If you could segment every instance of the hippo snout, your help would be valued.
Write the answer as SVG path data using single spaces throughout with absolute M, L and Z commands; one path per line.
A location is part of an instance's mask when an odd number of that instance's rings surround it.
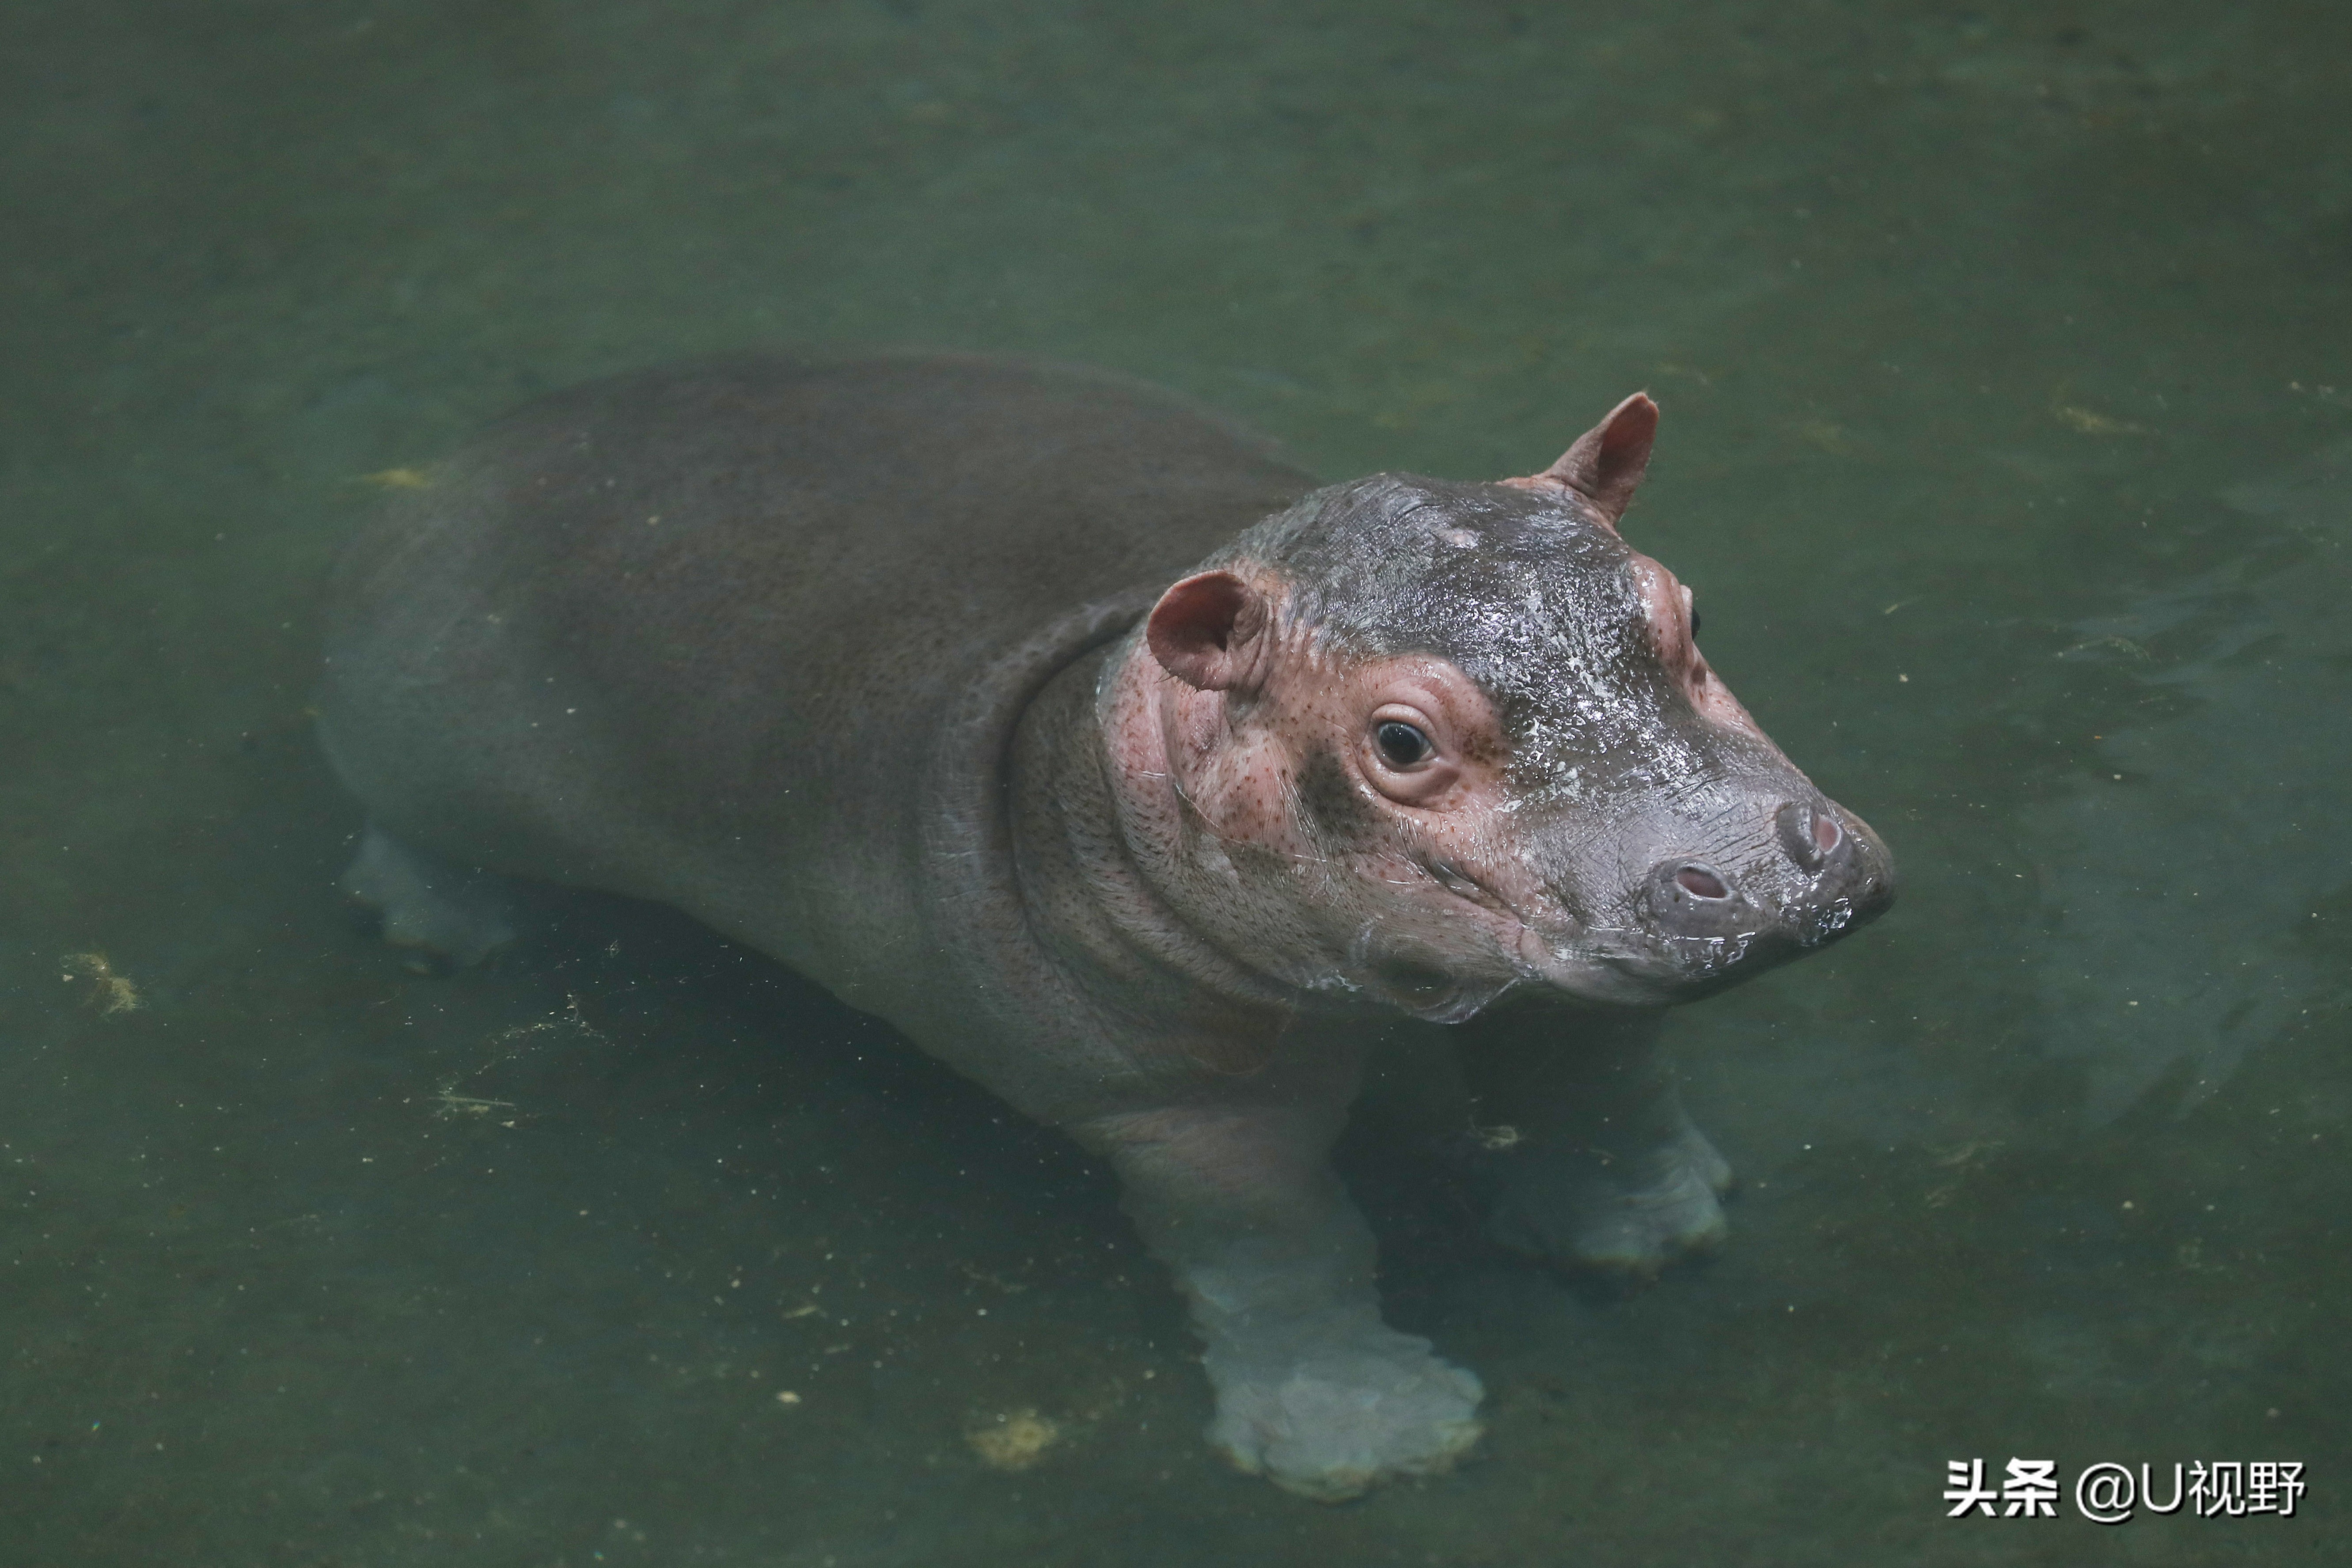
M 1895 896 L 1891 860 L 1877 835 L 1857 817 L 1825 800 L 1790 800 L 1771 812 L 1770 847 L 1752 863 L 1736 866 L 1702 856 L 1673 856 L 1650 868 L 1637 891 L 1639 906 L 1654 933 L 1672 943 L 1697 943 L 1709 970 L 1730 959 L 1782 956 L 1819 945 L 1886 910 Z
M 1883 841 L 1859 816 L 1825 801 L 1813 808 L 1812 837 L 1822 851 L 1819 863 L 1806 868 L 1814 880 L 1808 895 L 1785 906 L 1784 916 L 1799 926 L 1800 945 L 1812 947 L 1884 913 L 1895 901 L 1895 881 L 1892 858 Z

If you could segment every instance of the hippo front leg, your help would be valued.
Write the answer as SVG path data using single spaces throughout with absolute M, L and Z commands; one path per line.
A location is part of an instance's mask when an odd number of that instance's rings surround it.
M 1370 1231 L 1325 1161 L 1339 1114 L 1261 1107 L 1192 1106 L 1104 1118 L 1072 1131 L 1112 1161 L 1123 1180 L 1123 1205 L 1187 1298 L 1217 1404 L 1207 1437 L 1235 1466 L 1316 1500 L 1343 1501 L 1391 1477 L 1444 1471 L 1474 1445 L 1482 1429 L 1475 1413 L 1484 1392 L 1476 1376 L 1433 1355 L 1429 1342 L 1383 1324 L 1373 1283 L 1375 1245 Z
M 449 866 L 370 822 L 363 830 L 359 849 L 339 883 L 349 899 L 380 916 L 382 934 L 387 943 L 435 954 L 459 967 L 470 967 L 515 941 L 516 913 L 499 878 Z
M 1510 1130 L 1507 1184 L 1489 1218 L 1489 1235 L 1512 1249 L 1635 1281 L 1646 1280 L 1677 1259 L 1715 1250 L 1728 1234 L 1720 1199 L 1733 1184 L 1730 1166 L 1685 1113 L 1657 1049 L 1659 1014 L 1567 1014 L 1545 1010 L 1503 1017 L 1465 1054 L 1465 1074 L 1478 1096 L 1480 1121 Z

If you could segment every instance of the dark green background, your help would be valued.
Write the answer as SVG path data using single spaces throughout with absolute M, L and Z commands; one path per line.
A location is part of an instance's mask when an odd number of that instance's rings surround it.
M 19 1 L 0 18 L 0 1562 L 43 1564 L 1994 1563 L 2336 1562 L 2352 1551 L 2348 1237 L 2347 568 L 2352 484 L 2352 14 L 2339 5 L 1357 4 L 110 3 Z M 1208 1402 L 1175 1302 L 1086 1162 L 794 980 L 666 916 L 591 900 L 488 973 L 419 978 L 348 924 L 331 885 L 359 818 L 315 754 L 304 713 L 323 569 L 387 468 L 422 462 L 535 390 L 687 353 L 808 340 L 1013 350 L 1106 363 L 1185 389 L 1277 435 L 1319 472 L 1525 473 L 1637 385 L 1665 405 L 1658 465 L 1627 532 L 1697 588 L 1712 660 L 1789 752 L 1895 847 L 1905 900 L 1879 928 L 1676 1020 L 1693 1110 L 1748 1179 L 1728 1254 L 1632 1300 L 1602 1301 L 1486 1247 L 1473 1209 L 1491 1164 L 1424 1064 L 1400 1063 L 1351 1137 L 1347 1168 L 1385 1236 L 1393 1314 L 1486 1377 L 1491 1436 L 1461 1473 L 1327 1510 L 1221 1470 L 1197 1436 Z M 2305 1460 L 2301 1518 L 1947 1521 L 1948 1459 Z M 1026 1407 L 1066 1433 L 1034 1470 L 986 1469 L 964 1433 Z M 70 955 L 97 952 L 143 1000 L 109 1015 Z

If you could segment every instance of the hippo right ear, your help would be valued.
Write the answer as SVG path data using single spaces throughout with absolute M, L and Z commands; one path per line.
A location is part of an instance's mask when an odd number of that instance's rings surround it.
M 1584 498 L 1607 525 L 1614 531 L 1645 472 L 1659 416 L 1658 405 L 1644 393 L 1635 393 L 1622 401 L 1598 425 L 1582 436 L 1542 474 L 1501 481 L 1521 489 L 1566 488 Z
M 1186 578 L 1167 590 L 1150 615 L 1146 637 L 1154 658 L 1168 672 L 1201 690 L 1231 690 L 1255 683 L 1261 637 L 1269 619 L 1265 597 L 1246 582 L 1228 571 L 1212 571 Z

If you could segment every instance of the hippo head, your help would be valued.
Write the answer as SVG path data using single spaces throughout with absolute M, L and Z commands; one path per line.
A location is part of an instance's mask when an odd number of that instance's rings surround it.
M 1463 1021 L 1510 988 L 1538 984 L 1587 1002 L 1651 1006 L 1702 994 L 1824 943 L 1885 910 L 1894 897 L 1891 858 L 1865 822 L 1825 797 L 1759 730 L 1697 650 L 1692 595 L 1665 567 L 1626 544 L 1617 523 L 1646 465 L 1657 408 L 1637 394 L 1539 476 L 1480 484 L 1382 474 L 1319 490 L 1250 531 L 1160 599 L 1143 630 L 1156 683 L 1149 748 L 1174 798 L 1145 868 L 1194 925 L 1244 964 L 1309 991 L 1378 998 L 1434 1021 Z

